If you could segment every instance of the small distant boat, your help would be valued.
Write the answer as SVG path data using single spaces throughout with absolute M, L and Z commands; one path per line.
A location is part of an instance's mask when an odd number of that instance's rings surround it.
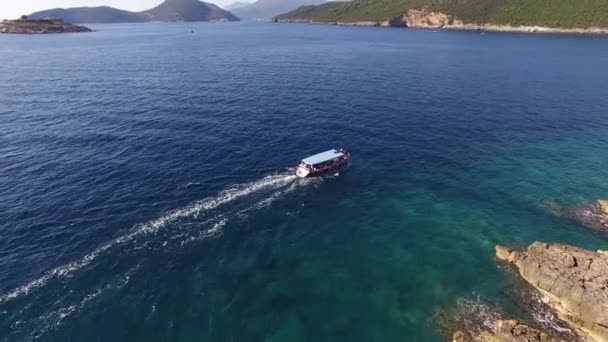
M 296 175 L 301 178 L 316 177 L 334 174 L 349 165 L 350 153 L 344 149 L 332 149 L 303 159 L 296 169 Z

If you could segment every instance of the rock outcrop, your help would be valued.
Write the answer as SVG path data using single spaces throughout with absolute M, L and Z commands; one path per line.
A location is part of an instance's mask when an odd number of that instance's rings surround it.
M 561 321 L 552 320 L 540 322 L 533 320 L 528 323 L 518 319 L 513 319 L 508 315 L 495 306 L 476 299 L 474 300 L 462 298 L 456 302 L 456 310 L 452 312 L 439 312 L 435 319 L 439 327 L 447 337 L 451 337 L 452 342 L 581 342 L 580 338 L 569 331 L 561 329 Z
M 464 22 L 458 18 L 443 12 L 427 10 L 428 9 L 410 9 L 400 16 L 400 21 L 395 21 L 400 24 L 394 26 L 434 29 L 467 30 L 482 31 L 505 32 L 536 33 L 557 33 L 580 34 L 608 34 L 608 29 L 596 27 L 584 28 L 566 28 L 535 26 L 525 26 L 497 25 L 489 23 L 478 23 Z
M 566 245 L 535 242 L 524 251 L 514 251 L 502 246 L 496 246 L 496 255 L 498 259 L 515 265 L 521 277 L 538 290 L 546 297 L 547 302 L 558 314 L 562 319 L 569 323 L 592 341 L 608 341 L 608 254 L 601 252 L 596 252 Z
M 404 13 L 402 17 L 404 22 L 406 22 L 408 27 L 429 28 L 442 28 L 448 25 L 452 24 L 453 21 L 451 17 L 445 13 L 430 11 L 423 9 L 412 9 Z M 457 24 L 463 24 L 458 21 Z
M 489 336 L 490 340 L 488 341 L 512 342 L 510 341 L 517 342 L 557 342 L 562 341 L 561 339 L 551 336 L 546 333 L 527 326 L 515 320 L 503 320 L 496 323 L 496 330 L 493 336 Z
M 494 331 L 490 332 L 482 332 L 479 336 L 469 337 L 461 331 L 454 333 L 452 337 L 452 342 L 562 342 L 564 341 L 539 330 L 530 327 L 516 320 L 500 320 L 495 323 Z

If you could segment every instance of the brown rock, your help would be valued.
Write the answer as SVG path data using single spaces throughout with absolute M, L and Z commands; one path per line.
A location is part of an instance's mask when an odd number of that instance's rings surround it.
M 468 339 L 467 339 L 462 331 L 458 331 L 454 333 L 452 338 L 452 342 L 468 342 Z
M 525 253 L 517 253 L 512 257 L 512 261 L 516 266 L 521 276 L 549 299 L 548 304 L 557 311 L 561 318 L 568 322 L 588 336 L 592 341 L 608 341 L 608 256 L 604 254 L 570 246 L 558 244 L 549 244 L 537 242 L 529 246 Z
M 510 248 L 500 245 L 496 245 L 495 247 L 495 251 L 497 259 L 504 262 L 511 262 L 515 256 L 515 252 L 510 249 Z
M 495 336 L 497 341 L 506 342 L 558 342 L 563 340 L 551 336 L 541 331 L 526 326 L 515 320 L 503 320 L 497 322 L 496 327 Z
M 452 342 L 567 342 L 581 341 L 579 337 L 573 335 L 563 336 L 562 330 L 554 330 L 553 321 L 548 326 L 538 325 L 538 322 L 532 321 L 534 327 L 517 320 L 506 320 L 507 315 L 498 308 L 483 302 L 462 298 L 457 301 L 457 310 L 448 315 L 440 315 L 438 320 L 439 326 L 446 335 L 451 337 Z
M 600 209 L 602 218 L 600 219 L 600 223 L 604 226 L 608 228 L 608 200 L 597 200 L 599 208 Z
M 551 336 L 544 332 L 534 329 L 515 320 L 500 320 L 495 323 L 495 331 L 483 331 L 480 335 L 469 338 L 461 331 L 454 333 L 452 338 L 452 342 L 564 342 L 561 339 Z
M 449 15 L 441 12 L 437 12 L 431 11 L 424 9 L 411 9 L 404 13 L 402 17 L 401 22 L 405 22 L 407 27 L 430 28 L 441 28 L 453 22 Z

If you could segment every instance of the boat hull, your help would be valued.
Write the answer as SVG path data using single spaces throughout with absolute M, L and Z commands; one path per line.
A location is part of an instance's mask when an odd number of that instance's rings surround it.
M 329 167 L 320 169 L 314 169 L 310 170 L 299 166 L 296 170 L 296 175 L 301 178 L 305 178 L 320 177 L 324 176 L 333 175 L 347 168 L 349 164 L 349 160 L 348 159 L 338 164 Z

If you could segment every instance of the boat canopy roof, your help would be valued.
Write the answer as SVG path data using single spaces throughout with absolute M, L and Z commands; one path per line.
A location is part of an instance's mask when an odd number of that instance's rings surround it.
M 335 149 L 332 149 L 306 158 L 302 160 L 303 163 L 311 165 L 314 165 L 329 161 L 344 156 L 344 153 Z

